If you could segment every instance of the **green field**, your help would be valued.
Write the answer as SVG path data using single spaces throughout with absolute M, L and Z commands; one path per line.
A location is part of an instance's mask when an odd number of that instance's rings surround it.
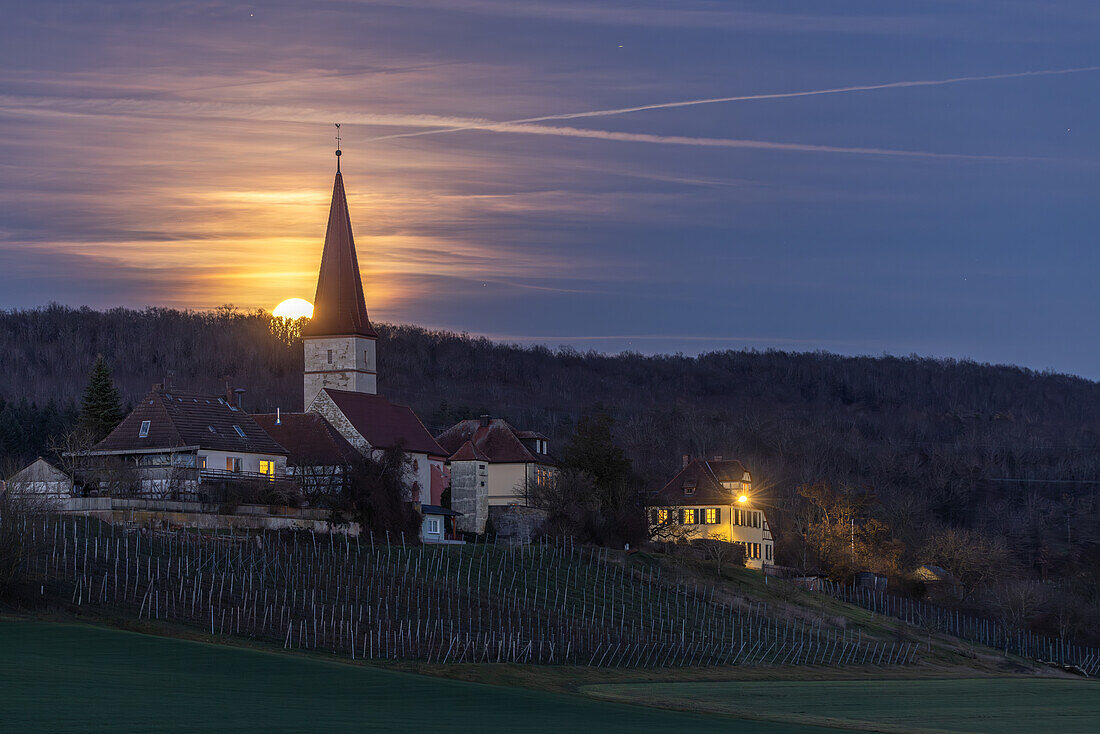
M 679 713 L 563 695 L 435 678 L 311 658 L 149 636 L 91 626 L 0 620 L 0 732 L 257 732 L 555 732 L 637 733 L 643 731 L 734 732 L 738 734 L 820 734 L 826 730 L 800 725 L 734 721 L 725 717 Z
M 776 722 L 816 724 L 847 729 L 887 732 L 967 732 L 977 734 L 1037 734 L 1043 732 L 1063 734 L 1095 734 L 1100 731 L 1100 681 L 1063 679 L 986 678 L 982 679 L 927 680 L 716 682 L 619 684 L 584 686 L 583 692 L 607 700 L 670 707 L 688 711 L 757 717 Z

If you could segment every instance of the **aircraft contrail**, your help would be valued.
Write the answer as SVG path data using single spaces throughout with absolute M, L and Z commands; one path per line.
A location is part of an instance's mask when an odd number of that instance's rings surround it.
M 540 116 L 503 121 L 498 125 L 513 125 L 590 117 L 612 116 L 650 110 L 675 108 L 729 102 L 780 99 L 850 93 L 888 89 L 950 85 L 971 82 L 1069 74 L 1100 71 L 1100 65 L 1062 69 L 1038 70 L 987 75 L 975 75 L 933 80 L 916 80 L 799 91 L 706 98 L 643 105 Z M 477 124 L 395 134 L 371 138 L 370 141 L 429 135 L 486 128 Z

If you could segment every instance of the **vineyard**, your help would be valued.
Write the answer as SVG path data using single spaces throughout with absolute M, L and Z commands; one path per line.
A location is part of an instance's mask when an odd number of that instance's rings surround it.
M 85 517 L 46 517 L 28 519 L 25 529 L 35 551 L 26 570 L 45 594 L 131 618 L 161 620 L 201 627 L 212 635 L 233 635 L 277 643 L 286 648 L 325 651 L 358 659 L 402 659 L 441 663 L 501 662 L 621 667 L 740 665 L 900 665 L 916 661 L 919 643 L 864 640 L 861 633 L 769 615 L 765 605 L 736 605 L 719 598 L 711 585 L 685 585 L 664 577 L 659 565 L 619 561 L 607 551 L 564 542 L 525 546 L 407 546 L 366 537 L 281 533 L 217 535 L 195 531 L 123 528 Z
M 968 615 L 926 602 L 907 599 L 879 591 L 823 581 L 822 590 L 833 597 L 883 615 L 895 617 L 914 627 L 940 632 L 1035 660 L 1073 667 L 1090 676 L 1100 675 L 1100 649 L 1079 645 L 1068 640 L 1050 638 L 1020 629 L 1013 629 L 992 620 Z

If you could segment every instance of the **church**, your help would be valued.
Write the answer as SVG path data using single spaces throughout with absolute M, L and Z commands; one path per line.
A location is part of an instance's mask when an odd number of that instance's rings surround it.
M 339 160 L 337 166 L 312 318 L 302 332 L 304 355 L 303 396 L 304 414 L 255 416 L 274 438 L 288 448 L 303 449 L 319 443 L 330 449 L 334 442 L 345 443 L 369 457 L 391 448 L 402 448 L 409 460 L 407 480 L 410 501 L 438 507 L 445 487 L 447 453 L 435 440 L 410 407 L 391 402 L 378 393 L 377 366 L 377 335 L 369 320 Z M 289 472 L 302 471 L 304 467 L 323 467 L 322 456 L 290 451 L 288 457 Z

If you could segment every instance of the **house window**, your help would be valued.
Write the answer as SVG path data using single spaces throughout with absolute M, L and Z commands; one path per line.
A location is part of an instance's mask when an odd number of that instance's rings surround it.
M 684 493 L 686 496 L 690 496 L 694 495 L 695 491 L 695 486 L 684 486 Z
M 151 421 L 147 420 L 142 422 L 139 431 L 139 437 L 143 438 L 148 436 L 151 424 Z
M 690 508 L 682 510 L 683 516 L 682 524 L 686 525 L 693 525 L 697 523 L 697 510 Z
M 275 470 L 275 462 L 268 460 L 260 460 L 259 465 L 259 471 L 260 473 L 268 476 L 269 480 L 274 480 Z
M 440 520 L 437 518 L 425 518 L 424 525 L 426 534 L 440 534 Z
M 735 483 L 731 481 L 725 481 L 721 483 L 722 487 L 726 489 L 730 490 L 734 489 Z
M 246 435 L 242 429 L 239 425 L 233 425 L 233 427 L 237 434 L 242 438 L 246 438 Z
M 327 360 L 328 364 L 332 364 L 333 362 L 333 350 L 328 348 L 327 353 Z
M 198 469 L 207 469 L 207 456 L 201 455 L 198 458 Z
M 718 509 L 714 508 L 708 508 L 704 511 L 705 513 L 705 524 L 717 524 L 719 521 Z
M 765 547 L 765 560 L 770 561 L 772 560 L 772 545 L 768 544 Z
M 242 459 L 239 457 L 226 457 L 226 471 L 231 472 L 240 473 L 242 470 Z

